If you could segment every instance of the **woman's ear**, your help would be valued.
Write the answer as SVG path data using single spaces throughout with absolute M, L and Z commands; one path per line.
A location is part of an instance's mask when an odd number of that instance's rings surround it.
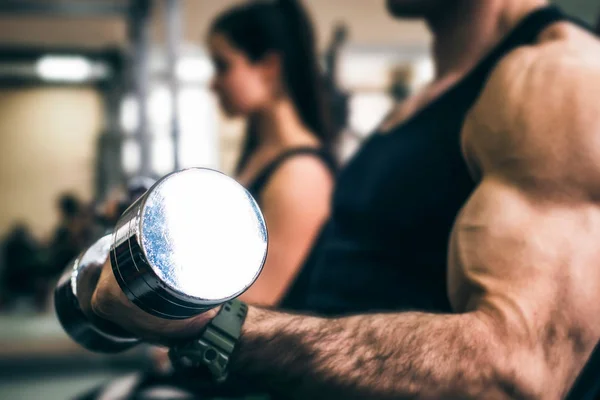
M 260 62 L 265 82 L 276 96 L 284 92 L 284 88 L 283 65 L 282 58 L 278 53 L 271 52 L 266 54 Z

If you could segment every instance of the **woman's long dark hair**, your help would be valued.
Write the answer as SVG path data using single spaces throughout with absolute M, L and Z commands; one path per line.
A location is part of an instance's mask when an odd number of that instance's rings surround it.
M 233 8 L 220 15 L 213 23 L 210 32 L 224 35 L 234 47 L 244 52 L 251 61 L 258 61 L 270 53 L 279 53 L 283 63 L 283 79 L 289 95 L 302 121 L 320 140 L 324 149 L 333 154 L 334 135 L 332 131 L 329 115 L 329 106 L 322 88 L 323 81 L 316 49 L 313 26 L 307 13 L 298 0 L 278 0 L 274 1 L 253 1 Z M 236 167 L 236 173 L 240 173 L 259 144 L 259 140 L 254 121 L 249 121 L 245 139 L 240 157 Z

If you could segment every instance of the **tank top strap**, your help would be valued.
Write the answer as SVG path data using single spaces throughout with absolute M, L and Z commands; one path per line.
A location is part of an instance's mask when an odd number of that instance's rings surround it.
M 322 148 L 311 147 L 305 146 L 307 147 L 298 147 L 287 150 L 283 152 L 279 155 L 259 172 L 255 178 L 248 186 L 248 191 L 258 200 L 262 192 L 271 178 L 280 166 L 284 164 L 288 160 L 294 157 L 302 155 L 311 155 L 322 161 L 330 172 L 334 175 L 336 171 L 336 163 L 333 157 L 329 152 Z

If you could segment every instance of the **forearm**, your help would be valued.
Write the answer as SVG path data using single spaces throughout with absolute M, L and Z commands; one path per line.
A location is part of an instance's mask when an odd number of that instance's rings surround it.
M 301 398 L 326 399 L 337 398 L 354 399 L 358 398 L 381 399 L 416 398 L 471 398 L 480 396 L 502 398 L 502 382 L 498 381 L 493 358 L 499 352 L 495 352 L 486 325 L 471 315 L 440 315 L 412 313 L 370 315 L 328 320 L 319 318 L 291 315 L 251 308 L 244 329 L 239 348 L 231 366 L 235 373 L 267 385 L 269 389 L 283 391 L 288 395 Z

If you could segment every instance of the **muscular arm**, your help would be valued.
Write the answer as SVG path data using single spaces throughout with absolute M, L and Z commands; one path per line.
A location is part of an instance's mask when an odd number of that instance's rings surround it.
M 280 391 L 295 398 L 331 399 L 336 398 L 350 399 L 451 398 L 465 398 L 485 393 L 491 398 L 499 398 L 503 388 L 489 385 L 488 379 L 496 373 L 488 362 L 497 351 L 489 335 L 490 330 L 483 319 L 475 313 L 466 315 L 439 315 L 415 313 L 368 315 L 336 319 L 296 316 L 251 308 L 245 328 L 242 344 L 233 363 L 236 372 L 267 384 L 271 390 Z
M 449 247 L 449 291 L 456 314 L 404 313 L 360 316 L 338 319 L 296 316 L 251 308 L 233 368 L 240 374 L 252 376 L 294 397 L 368 399 L 426 398 L 559 398 L 564 396 L 600 336 L 600 247 L 600 196 L 600 117 L 597 109 L 600 90 L 600 63 L 575 49 L 552 45 L 516 52 L 497 68 L 464 129 L 465 150 L 482 182 L 458 217 Z
M 261 206 L 269 231 L 269 251 L 262 273 L 250 289 L 241 296 L 242 300 L 251 304 L 266 306 L 275 306 L 280 302 L 290 284 L 296 276 L 318 232 L 329 213 L 330 196 L 333 184 L 331 175 L 324 164 L 313 156 L 297 156 L 283 164 L 273 176 L 263 193 L 261 200 Z

